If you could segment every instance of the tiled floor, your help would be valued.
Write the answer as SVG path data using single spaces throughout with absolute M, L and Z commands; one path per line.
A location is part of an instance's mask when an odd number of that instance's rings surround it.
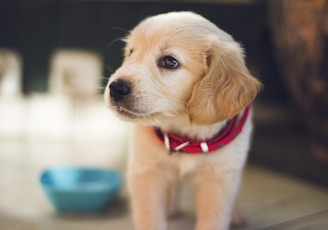
M 121 190 L 120 198 L 116 200 L 106 212 L 95 214 L 65 214 L 56 212 L 43 194 L 38 180 L 42 170 L 47 167 L 60 164 L 72 164 L 102 167 L 114 167 L 124 172 L 126 157 L 126 141 L 127 137 L 126 126 L 118 124 L 116 120 L 110 120 L 106 121 L 98 117 L 88 114 L 89 109 L 80 109 L 78 114 L 85 114 L 77 119 L 80 130 L 73 130 L 69 137 L 61 139 L 39 135 L 43 129 L 35 130 L 33 138 L 26 134 L 8 138 L 0 135 L 0 230 L 75 230 L 106 230 L 110 229 L 119 230 L 129 230 L 133 229 L 131 220 L 129 216 L 126 193 L 125 189 Z M 283 230 L 310 229 L 321 230 L 328 229 L 328 192 L 324 189 L 268 170 L 254 165 L 248 165 L 246 169 L 238 203 L 240 209 L 246 218 L 247 224 L 242 229 L 272 229 Z M 180 204 L 183 215 L 179 218 L 170 220 L 170 229 L 185 230 L 192 230 L 195 221 L 193 209 L 193 191 L 189 183 L 183 183 L 180 195 Z M 88 118 L 90 122 L 97 120 L 100 124 L 93 124 L 99 130 L 92 130 L 87 126 L 81 126 Z M 102 132 L 103 139 L 91 138 L 93 131 L 99 133 L 100 128 Z M 53 115 L 50 109 L 56 112 L 54 107 L 48 109 L 49 116 Z M 89 132 L 87 138 L 80 134 Z M 43 99 L 44 105 L 49 103 Z M 41 125 L 48 125 L 45 121 Z M 37 110 L 36 103 L 33 108 Z

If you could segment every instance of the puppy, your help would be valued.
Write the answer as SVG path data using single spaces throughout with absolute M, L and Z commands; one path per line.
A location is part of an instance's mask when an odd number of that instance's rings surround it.
M 234 41 L 232 37 L 201 16 L 191 12 L 170 12 L 145 19 L 129 33 L 126 39 L 125 56 L 122 65 L 109 79 L 104 96 L 106 103 L 123 120 L 135 122 L 132 136 L 128 169 L 128 185 L 132 202 L 132 209 L 136 230 L 167 230 L 166 216 L 174 211 L 174 185 L 183 177 L 189 178 L 195 186 L 196 194 L 197 220 L 195 230 L 221 230 L 228 229 L 235 198 L 237 193 L 250 142 L 252 126 L 250 105 L 261 87 L 261 83 L 251 75 L 245 65 L 243 51 L 239 44 Z

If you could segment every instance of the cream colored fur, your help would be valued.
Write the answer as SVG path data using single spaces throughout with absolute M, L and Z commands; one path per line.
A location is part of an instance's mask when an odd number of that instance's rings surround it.
M 123 120 L 135 122 L 130 149 L 128 172 L 128 185 L 132 202 L 132 208 L 136 230 L 167 230 L 167 215 L 174 211 L 174 186 L 181 178 L 189 178 L 195 184 L 196 194 L 197 220 L 195 230 L 228 230 L 231 217 L 232 209 L 241 179 L 242 172 L 249 147 L 252 124 L 250 116 L 246 122 L 242 132 L 228 145 L 212 153 L 193 155 L 175 153 L 170 155 L 154 133 L 154 126 L 166 131 L 197 140 L 212 138 L 226 123 L 228 119 L 241 112 L 255 97 L 261 86 L 257 80 L 251 76 L 245 65 L 243 51 L 232 37 L 201 16 L 191 12 L 172 12 L 147 18 L 131 31 L 126 40 L 125 57 L 122 65 L 110 78 L 104 95 L 107 105 Z M 117 80 L 122 80 L 131 86 L 130 93 L 118 102 L 110 98 L 110 85 Z M 172 56 L 180 63 L 177 69 L 167 69 L 159 66 L 159 60 L 165 56 Z

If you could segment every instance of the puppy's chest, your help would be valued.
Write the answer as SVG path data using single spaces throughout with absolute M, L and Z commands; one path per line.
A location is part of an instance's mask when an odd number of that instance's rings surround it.
M 175 168 L 175 172 L 181 177 L 191 176 L 203 174 L 215 174 L 217 175 L 222 173 L 227 170 L 227 168 L 231 167 L 232 162 L 229 156 L 229 153 L 225 154 L 221 154 L 219 151 L 215 153 L 211 153 L 205 154 L 201 153 L 196 155 L 191 155 L 183 153 L 174 153 L 166 157 L 171 158 L 167 161 Z

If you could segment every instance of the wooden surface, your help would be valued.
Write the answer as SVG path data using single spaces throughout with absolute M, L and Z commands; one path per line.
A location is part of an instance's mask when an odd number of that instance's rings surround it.
M 108 145 L 103 143 L 55 142 L 44 142 L 0 141 L 0 230 L 53 230 L 57 229 L 66 230 L 91 230 L 95 229 L 99 230 L 112 229 L 129 230 L 133 229 L 127 206 L 126 191 L 122 191 L 122 198 L 116 201 L 107 212 L 89 215 L 63 214 L 56 212 L 45 197 L 39 185 L 38 178 L 42 168 L 54 164 L 77 163 L 85 165 L 102 166 L 109 164 L 111 158 L 118 158 L 111 151 Z M 326 230 L 328 225 L 328 195 L 327 190 L 256 166 L 248 166 L 246 169 L 238 203 L 239 207 L 247 221 L 246 226 L 240 229 L 277 229 L 282 230 L 307 229 Z M 180 195 L 180 202 L 183 215 L 170 221 L 170 229 L 189 230 L 194 226 L 193 192 L 192 188 L 188 183 L 184 183 Z M 91 155 L 89 146 L 93 146 Z M 125 155 L 121 151 L 119 154 Z

